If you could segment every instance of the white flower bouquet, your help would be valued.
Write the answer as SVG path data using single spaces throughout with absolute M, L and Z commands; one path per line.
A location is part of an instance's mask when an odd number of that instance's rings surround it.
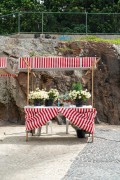
M 59 95 L 59 93 L 57 89 L 52 89 L 54 88 L 50 89 L 50 91 L 46 94 L 48 95 L 48 99 L 53 99 L 55 101 L 58 99 Z
M 45 90 L 41 90 L 38 88 L 37 87 L 35 91 L 31 91 L 29 95 L 28 96 L 29 99 L 32 100 L 39 99 L 44 100 L 49 98 L 48 94 Z
M 90 98 L 91 96 L 91 95 L 87 90 L 86 88 L 86 90 L 76 91 L 77 90 L 70 91 L 69 95 L 71 100 L 73 100 L 80 99 L 84 101 Z

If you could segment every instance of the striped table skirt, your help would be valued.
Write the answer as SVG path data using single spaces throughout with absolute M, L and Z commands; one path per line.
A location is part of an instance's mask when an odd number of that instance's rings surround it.
M 47 121 L 51 120 L 60 113 L 64 115 L 71 123 L 81 129 L 85 130 L 90 133 L 93 134 L 94 132 L 94 119 L 97 113 L 96 109 L 94 108 L 90 108 L 72 107 L 50 107 L 32 106 L 25 106 L 24 109 L 25 113 L 25 117 L 26 131 L 32 130 L 33 129 L 38 128 L 46 124 Z

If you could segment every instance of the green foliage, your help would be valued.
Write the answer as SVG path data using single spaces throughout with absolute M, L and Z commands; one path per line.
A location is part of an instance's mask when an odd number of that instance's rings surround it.
M 57 12 L 55 11 L 60 12 L 67 11 L 71 12 L 75 11 L 74 12 L 78 11 L 81 12 L 86 12 L 84 11 L 91 12 L 95 12 L 93 13 L 98 12 L 96 13 L 101 12 L 109 12 L 113 13 L 116 12 L 120 12 L 120 0 L 95 0 L 97 1 L 93 0 L 78 0 L 80 1 L 76 0 L 44 0 L 44 4 L 47 10 L 50 11 Z
M 96 36 L 92 36 L 88 35 L 89 36 L 80 37 L 82 38 L 77 38 L 76 42 L 77 41 L 87 41 L 100 42 L 108 43 L 113 44 L 120 44 L 120 38 L 114 39 L 103 39 Z M 73 40 L 68 40 L 71 41 Z
M 82 89 L 82 84 L 80 82 L 76 82 L 72 84 L 72 90 L 81 91 Z
M 38 31 L 39 26 L 41 26 L 42 25 L 38 23 L 41 22 L 41 13 L 39 16 L 33 13 L 33 14 L 22 13 L 24 12 L 22 11 L 31 11 L 38 12 L 45 11 L 45 9 L 43 5 L 39 3 L 35 0 L 10 0 L 4 1 L 6 0 L 1 0 L 0 5 L 0 34 L 8 34 L 15 33 L 19 31 L 19 29 L 24 32 L 29 31 L 27 32 Z M 20 22 L 20 27 L 18 27 L 19 25 L 19 20 Z M 8 14 L 10 15 L 7 15 Z M 2 16 L 3 15 L 5 16 Z
M 72 0 L 44 0 L 42 4 L 40 1 L 34 0 L 1 0 L 0 3 L 0 34 L 7 34 L 19 32 L 33 32 L 42 32 L 42 12 L 50 12 L 43 14 L 43 28 L 44 32 L 64 33 L 86 33 L 86 16 L 85 12 L 88 12 L 87 19 L 87 33 L 120 33 L 120 15 L 115 13 L 120 13 L 120 0 L 103 0 L 101 4 L 101 0 Z M 99 14 L 101 13 L 112 13 L 114 14 Z M 62 12 L 61 15 L 57 12 Z M 58 13 L 49 13 L 51 12 L 56 12 Z M 64 14 L 64 12 L 69 12 Z
M 36 55 L 34 51 L 33 51 L 29 53 L 30 57 L 34 57 Z

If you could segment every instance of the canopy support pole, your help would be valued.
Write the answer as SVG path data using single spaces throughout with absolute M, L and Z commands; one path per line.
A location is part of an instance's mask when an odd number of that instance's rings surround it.
M 27 105 L 29 105 L 29 97 L 28 99 L 29 91 L 29 87 L 30 73 L 30 69 L 29 62 L 26 61 L 26 58 L 23 58 L 24 61 L 27 67 Z M 28 140 L 28 132 L 26 130 L 26 143 Z
M 28 98 L 29 92 L 29 86 L 30 74 L 30 69 L 28 65 L 27 69 L 28 67 L 27 76 L 27 105 L 29 105 L 29 96 Z
M 100 60 L 100 58 L 98 58 L 97 61 L 94 62 L 93 60 L 92 65 L 92 108 L 94 108 L 94 70 L 95 66 Z M 94 140 L 94 132 L 92 135 L 92 143 Z M 95 126 L 95 121 L 94 124 Z
M 94 63 L 92 63 L 92 109 L 94 106 Z
M 29 94 L 29 87 L 30 73 L 30 68 L 28 63 L 27 68 L 27 105 L 29 105 L 29 96 L 28 98 Z M 28 132 L 26 130 L 26 143 L 28 140 Z
M 33 80 L 34 77 L 32 72 L 32 81 L 31 79 L 32 83 L 32 92 L 34 89 L 34 78 Z
M 94 106 L 94 62 L 92 62 L 92 109 Z M 94 133 L 92 133 L 92 143 L 94 140 Z M 94 124 L 95 124 L 95 123 L 94 122 Z

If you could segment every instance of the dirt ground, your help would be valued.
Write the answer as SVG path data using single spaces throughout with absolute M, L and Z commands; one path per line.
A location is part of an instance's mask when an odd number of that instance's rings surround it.
M 86 146 L 86 139 L 79 139 L 76 137 L 76 133 L 74 129 L 69 125 L 69 134 L 66 134 L 66 126 L 62 125 L 52 124 L 52 135 L 50 127 L 49 128 L 48 135 L 46 135 L 46 128 L 44 125 L 42 129 L 42 134 L 40 137 L 36 136 L 32 137 L 30 133 L 28 142 L 25 141 L 25 127 L 20 125 L 14 126 L 16 125 L 8 125 L 0 127 L 0 166 L 1 164 L 0 173 L 0 179 L 5 180 L 25 180 L 23 179 L 35 180 L 39 179 L 40 180 L 58 180 L 62 178 L 67 172 L 71 164 L 80 151 Z

